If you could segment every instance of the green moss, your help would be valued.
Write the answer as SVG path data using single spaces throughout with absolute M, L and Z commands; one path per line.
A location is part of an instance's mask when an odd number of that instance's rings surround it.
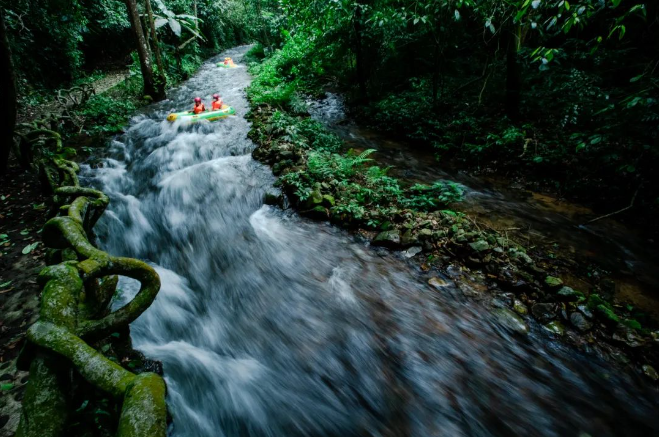
M 153 373 L 145 373 L 136 376 L 128 388 L 124 401 L 117 433 L 117 437 L 164 437 L 166 433 L 166 423 L 165 384 L 161 377 Z
M 34 343 L 42 347 L 65 357 L 71 362 L 79 373 L 90 383 L 116 397 L 121 397 L 134 377 L 132 373 L 127 371 L 117 364 L 111 361 L 66 329 L 47 322 L 36 322 L 28 331 L 28 339 Z
M 628 327 L 633 329 L 640 330 L 642 329 L 642 326 L 637 320 L 633 319 L 623 319 L 621 323 Z
M 66 368 L 57 363 L 57 358 L 47 353 L 40 353 L 32 362 L 30 369 L 30 379 L 25 392 L 19 425 L 15 437 L 59 437 L 63 434 L 69 414 L 69 400 L 67 396 L 69 382 Z

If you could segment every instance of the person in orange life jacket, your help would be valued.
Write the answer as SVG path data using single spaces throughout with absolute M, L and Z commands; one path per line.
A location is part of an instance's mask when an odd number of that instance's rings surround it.
M 229 65 L 231 61 L 231 58 L 229 57 L 225 57 L 224 63 L 225 65 Z
M 206 111 L 206 109 L 200 97 L 196 97 L 194 100 L 194 107 L 192 111 L 189 112 L 196 114 L 200 114 L 205 111 Z
M 219 94 L 215 94 L 213 95 L 212 110 L 214 111 L 222 109 L 223 103 L 223 102 Z

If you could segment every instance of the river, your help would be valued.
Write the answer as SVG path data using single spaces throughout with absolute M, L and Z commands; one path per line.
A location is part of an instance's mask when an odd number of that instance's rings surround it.
M 150 261 L 162 278 L 162 288 L 154 304 L 131 327 L 134 346 L 151 358 L 162 361 L 168 389 L 167 401 L 174 420 L 169 435 L 178 437 L 257 436 L 624 436 L 659 435 L 657 392 L 637 376 L 624 374 L 595 359 L 549 341 L 532 322 L 530 335 L 521 336 L 500 325 L 487 309 L 467 299 L 452 285 L 439 292 L 427 285 L 428 276 L 396 254 L 369 248 L 366 242 L 324 223 L 313 222 L 277 208 L 263 205 L 263 196 L 275 180 L 270 170 L 250 157 L 255 145 L 246 137 L 250 126 L 244 117 L 249 108 L 244 92 L 251 80 L 241 60 L 248 47 L 237 47 L 204 64 L 195 76 L 168 94 L 169 100 L 149 106 L 132 119 L 124 134 L 110 142 L 102 168 L 84 168 L 83 181 L 106 191 L 112 203 L 97 228 L 101 248 L 114 254 Z M 218 122 L 187 127 L 163 121 L 170 109 L 188 108 L 194 95 L 208 100 L 217 91 L 236 111 L 236 116 Z M 135 283 L 122 279 L 117 306 L 135 293 Z M 240 68 L 219 70 L 213 63 L 225 56 L 232 56 Z

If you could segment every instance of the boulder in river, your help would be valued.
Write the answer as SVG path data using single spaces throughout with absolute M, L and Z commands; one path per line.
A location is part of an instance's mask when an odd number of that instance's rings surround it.
M 276 206 L 280 204 L 280 196 L 276 196 L 278 195 L 272 193 L 266 192 L 264 196 L 264 204 L 274 206 Z

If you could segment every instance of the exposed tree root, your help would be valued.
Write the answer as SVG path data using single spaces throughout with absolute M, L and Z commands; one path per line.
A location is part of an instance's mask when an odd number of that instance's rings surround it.
M 44 244 L 59 256 L 50 257 L 62 261 L 44 268 L 39 276 L 39 282 L 43 287 L 39 321 L 28 330 L 28 341 L 19 360 L 19 366 L 30 369 L 30 377 L 23 403 L 23 409 L 16 437 L 60 437 L 65 433 L 70 410 L 70 391 L 76 378 L 83 378 L 89 383 L 123 403 L 117 430 L 117 437 L 164 437 L 166 433 L 165 385 L 161 377 L 153 373 L 134 374 L 109 359 L 85 341 L 101 339 L 114 332 L 124 329 L 150 306 L 160 289 L 160 279 L 153 268 L 139 260 L 112 256 L 91 244 L 89 240 L 93 227 L 109 203 L 108 197 L 100 191 L 79 186 L 77 175 L 78 165 L 55 154 L 43 154 L 39 164 L 40 171 L 45 174 L 52 189 L 59 215 L 47 221 L 43 231 Z M 111 312 L 108 305 L 116 289 L 118 274 L 139 280 L 142 286 L 134 299 L 118 310 Z M 54 152 L 61 151 L 62 145 L 58 132 L 36 128 L 22 136 L 22 141 L 28 141 L 31 149 L 35 142 L 45 137 L 55 141 Z

